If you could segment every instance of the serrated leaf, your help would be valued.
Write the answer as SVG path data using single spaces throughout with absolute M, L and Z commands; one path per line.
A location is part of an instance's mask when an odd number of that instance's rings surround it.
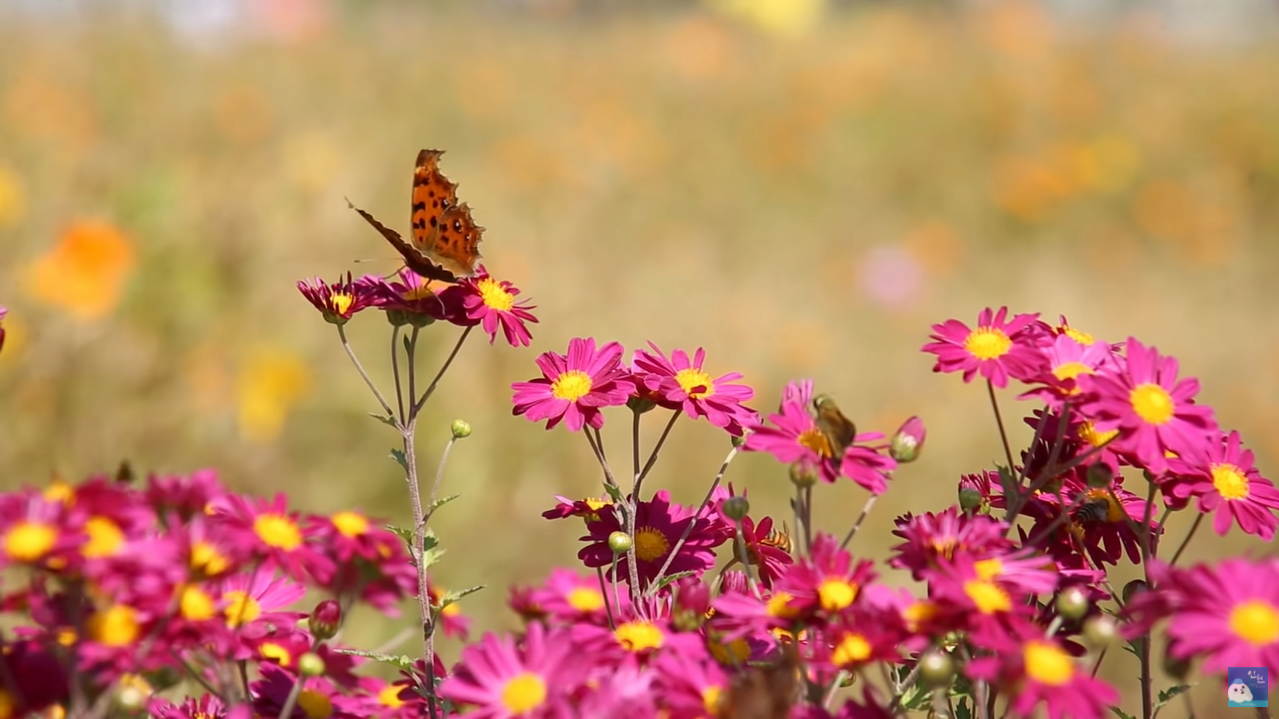
M 367 651 L 350 649 L 335 649 L 336 653 L 362 657 L 382 663 L 394 665 L 401 669 L 412 669 L 416 660 L 408 656 L 396 656 Z
M 381 423 L 396 429 L 399 429 L 398 422 L 392 417 L 370 412 L 369 416 L 375 419 Z
M 402 450 L 393 448 L 390 452 L 390 456 L 407 474 L 408 470 L 408 465 L 406 457 Z
M 426 510 L 427 515 L 433 514 L 437 509 L 450 502 L 457 499 L 462 495 L 459 494 L 453 494 L 438 499 L 430 503 Z
M 652 591 L 654 592 L 659 591 L 669 585 L 679 580 L 696 574 L 695 570 L 689 570 L 666 575 L 656 584 Z
M 1161 691 L 1157 694 L 1157 700 L 1153 708 L 1156 713 L 1164 706 L 1177 697 L 1192 688 L 1195 684 L 1178 684 Z
M 441 598 L 440 602 L 436 609 L 440 610 L 458 601 L 464 597 L 486 588 L 486 585 L 478 585 L 467 589 L 445 592 Z
M 1128 652 L 1139 658 L 1140 658 L 1143 639 L 1139 638 L 1125 642 L 1123 649 Z
M 1012 472 L 1010 468 L 996 464 L 996 467 L 1001 488 L 1006 496 L 1013 494 L 1019 493 L 1019 484 L 1016 475 Z
M 413 530 L 411 529 L 388 524 L 386 525 L 386 529 L 394 534 L 402 540 L 408 548 L 412 551 L 413 537 Z
M 1136 719 L 1136 717 L 1132 715 L 1126 713 L 1117 707 L 1111 705 L 1110 709 L 1114 714 L 1122 719 Z
M 446 550 L 439 546 L 439 540 L 435 535 L 433 529 L 427 528 L 424 530 L 423 543 L 423 563 L 426 568 L 429 568 L 438 562 L 444 554 Z
M 922 683 L 917 682 L 904 691 L 901 706 L 909 711 L 920 709 L 930 705 L 932 697 L 932 692 L 920 684 Z
M 624 507 L 626 503 L 624 497 L 621 492 L 620 488 L 606 482 L 604 484 L 605 491 L 615 504 L 620 507 Z
M 955 719 L 972 719 L 972 711 L 967 702 L 966 699 L 961 699 L 955 706 Z

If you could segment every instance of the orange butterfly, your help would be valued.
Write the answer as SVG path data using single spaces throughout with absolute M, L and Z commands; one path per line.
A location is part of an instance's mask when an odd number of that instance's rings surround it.
M 452 282 L 459 278 L 474 276 L 477 263 L 481 258 L 478 248 L 484 228 L 476 225 L 466 202 L 458 205 L 456 193 L 457 185 L 449 181 L 439 170 L 438 161 L 443 151 L 422 149 L 417 157 L 412 186 L 411 242 L 406 241 L 399 233 L 386 227 L 368 213 L 348 203 L 398 251 L 409 269 L 428 280 Z

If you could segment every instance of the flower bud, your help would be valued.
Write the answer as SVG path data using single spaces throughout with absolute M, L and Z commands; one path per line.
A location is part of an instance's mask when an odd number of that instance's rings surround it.
M 451 425 L 451 431 L 453 439 L 460 439 L 469 437 L 472 431 L 471 425 L 467 422 L 461 419 L 455 419 Z
M 1085 621 L 1083 628 L 1083 636 L 1092 648 L 1100 649 L 1109 646 L 1119 638 L 1118 625 L 1114 618 L 1106 614 L 1099 614 Z
M 313 636 L 320 640 L 326 640 L 331 638 L 336 634 L 342 623 L 342 615 L 340 606 L 336 600 L 328 599 L 318 603 L 308 619 L 308 628 Z
M 953 661 L 947 653 L 934 649 L 925 653 L 919 660 L 920 680 L 925 687 L 932 689 L 951 686 L 955 674 Z
M 146 707 L 148 696 L 136 686 L 128 685 L 123 685 L 116 690 L 114 698 L 116 706 L 126 714 L 133 714 L 141 711 Z
M 908 463 L 914 461 L 918 456 L 926 438 L 926 430 L 922 420 L 918 416 L 913 416 L 904 422 L 890 440 L 889 455 L 899 463 Z
M 792 483 L 798 487 L 805 488 L 815 485 L 819 477 L 819 473 L 816 467 L 810 463 L 802 461 L 797 461 L 790 466 L 789 471 L 789 476 Z
M 745 443 L 750 432 L 743 432 L 743 435 L 731 435 L 731 443 L 734 448 L 741 448 Z
M 974 512 L 979 510 L 983 505 L 984 499 L 980 491 L 972 488 L 966 487 L 960 490 L 958 494 L 958 499 L 960 507 L 966 512 Z
M 1127 583 L 1123 588 L 1121 593 L 1123 601 L 1125 605 L 1132 601 L 1138 594 L 1147 590 L 1148 585 L 1144 580 L 1136 579 Z
M 326 668 L 324 660 L 318 655 L 312 652 L 305 652 L 297 659 L 297 665 L 299 674 L 304 677 L 319 676 L 324 673 Z
M 739 522 L 748 515 L 750 508 L 749 502 L 745 496 L 734 496 L 724 500 L 721 506 L 724 515 L 735 522 Z
M 1087 485 L 1091 488 L 1104 488 L 1108 487 L 1112 484 L 1114 477 L 1114 473 L 1110 466 L 1103 462 L 1095 462 L 1087 468 L 1085 477 Z
M 631 395 L 627 400 L 626 406 L 636 414 L 643 414 L 649 412 L 657 406 L 653 400 L 646 396 Z
M 1081 588 L 1074 586 L 1062 590 L 1057 596 L 1055 604 L 1057 612 L 1061 617 L 1073 621 L 1077 621 L 1083 618 L 1091 608 L 1091 603 L 1087 595 Z
M 610 534 L 608 538 L 608 547 L 616 554 L 621 554 L 629 551 L 632 546 L 632 540 L 625 532 L 619 531 L 615 531 Z

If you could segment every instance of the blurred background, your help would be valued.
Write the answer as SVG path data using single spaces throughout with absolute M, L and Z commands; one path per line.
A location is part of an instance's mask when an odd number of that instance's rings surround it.
M 867 430 L 891 432 L 912 413 L 925 417 L 930 433 L 922 460 L 902 470 L 856 541 L 859 554 L 886 557 L 893 516 L 950 505 L 959 474 L 990 467 L 1002 454 L 983 388 L 931 373 L 931 358 L 919 352 L 932 324 L 1005 304 L 1118 341 L 1133 335 L 1179 358 L 1226 429 L 1239 428 L 1266 474 L 1279 456 L 1279 282 L 1279 4 L 1249 0 L 825 2 L 821 0 L 352 2 L 281 0 L 121 1 L 0 0 L 0 303 L 10 308 L 0 366 L 0 480 L 5 488 L 112 469 L 127 457 L 139 471 L 178 473 L 211 466 L 236 490 L 289 494 L 295 507 L 324 512 L 353 507 L 407 525 L 404 483 L 386 454 L 397 436 L 366 416 L 376 406 L 341 350 L 335 333 L 294 289 L 297 279 L 395 270 L 394 254 L 342 198 L 407 231 L 411 166 L 419 148 L 444 148 L 443 169 L 486 230 L 484 250 L 490 271 L 515 283 L 539 308 L 531 349 L 469 341 L 420 424 L 423 473 L 430 477 L 453 418 L 467 418 L 476 431 L 452 453 L 443 491 L 463 494 L 433 522 L 449 553 L 436 575 L 444 587 L 490 586 L 462 603 L 478 631 L 513 627 L 504 586 L 540 581 L 552 565 L 574 566 L 581 525 L 540 519 L 556 495 L 598 494 L 600 474 L 582 437 L 510 416 L 510 382 L 535 376 L 534 358 L 575 336 L 707 351 L 712 375 L 740 370 L 758 393 L 754 407 L 771 412 L 786 380 L 810 376 Z M 647 486 L 698 503 L 728 448 L 726 436 L 703 423 L 679 422 Z M 764 455 L 737 458 L 726 478 L 751 493 L 754 513 L 788 517 L 786 470 Z M 388 325 L 371 312 L 352 322 L 349 334 L 374 378 L 389 391 Z M 844 533 L 866 497 L 850 483 L 818 491 L 818 522 Z M 1265 548 L 1235 533 L 1223 540 L 1204 530 L 1188 554 L 1193 560 Z M 355 616 L 346 640 L 371 648 L 406 624 L 370 615 Z M 421 372 L 432 375 L 457 336 L 454 327 L 432 328 Z M 611 457 L 630 457 L 624 411 L 605 425 Z M 1130 689 L 1137 665 L 1114 651 L 1102 673 Z M 1034 409 L 1006 394 L 1003 409 L 1024 443 L 1019 417 Z M 645 426 L 645 453 L 666 419 L 653 412 Z M 1176 516 L 1168 536 L 1179 543 L 1191 518 Z

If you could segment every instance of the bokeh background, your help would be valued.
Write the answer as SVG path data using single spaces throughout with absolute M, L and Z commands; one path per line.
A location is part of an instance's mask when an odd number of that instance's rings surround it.
M 858 553 L 884 558 L 893 516 L 953 503 L 956 479 L 1003 456 L 983 388 L 933 373 L 921 347 L 932 323 L 1005 304 L 1121 341 L 1131 334 L 1181 359 L 1226 428 L 1240 429 L 1266 473 L 1279 457 L 1279 281 L 1279 10 L 1273 2 L 1189 0 L 1158 2 L 825 2 L 821 0 L 353 2 L 286 0 L 121 1 L 0 0 L 0 303 L 10 308 L 0 366 L 0 480 L 5 488 L 112 469 L 125 457 L 140 471 L 175 473 L 213 466 L 234 489 L 288 493 L 297 507 L 320 512 L 355 507 L 406 525 L 405 488 L 387 454 L 397 437 L 366 414 L 376 407 L 327 326 L 293 287 L 298 278 L 394 270 L 393 254 L 343 198 L 406 230 L 411 166 L 418 148 L 445 148 L 443 167 L 484 226 L 489 270 L 516 283 L 539 307 L 531 349 L 470 341 L 429 407 L 419 439 L 428 477 L 456 416 L 475 426 L 448 463 L 444 492 L 463 494 L 434 521 L 449 552 L 437 575 L 442 586 L 490 585 L 461 604 L 478 631 L 512 627 L 504 586 L 539 581 L 552 565 L 574 565 L 579 525 L 540 519 L 557 495 L 598 494 L 600 477 L 583 438 L 511 417 L 509 383 L 535 375 L 533 358 L 578 336 L 707 351 L 711 372 L 744 371 L 762 410 L 773 409 L 786 380 L 811 376 L 865 428 L 890 432 L 912 413 L 925 417 L 930 431 L 924 458 L 903 470 L 857 540 Z M 729 447 L 724 435 L 703 423 L 679 422 L 648 484 L 697 503 Z M 739 456 L 727 478 L 751 493 L 755 513 L 787 516 L 785 469 L 764 456 Z M 355 346 L 376 379 L 388 389 L 387 324 L 370 312 L 349 326 Z M 818 491 L 818 522 L 843 533 L 865 498 L 850 484 Z M 1271 550 L 1234 534 L 1222 540 L 1205 530 L 1189 552 L 1192 559 Z M 369 648 L 411 622 L 357 614 L 345 638 Z M 457 335 L 454 328 L 432 328 L 421 372 L 433 373 Z M 1136 663 L 1115 650 L 1102 673 L 1131 690 Z M 605 426 L 611 457 L 629 457 L 624 414 Z M 1004 409 L 1024 442 L 1018 418 L 1033 408 L 1005 394 Z M 1199 705 L 1212 708 L 1223 687 L 1212 681 L 1196 690 Z M 645 428 L 646 452 L 666 418 L 650 415 Z M 1179 542 L 1191 518 L 1177 516 L 1168 535 Z

